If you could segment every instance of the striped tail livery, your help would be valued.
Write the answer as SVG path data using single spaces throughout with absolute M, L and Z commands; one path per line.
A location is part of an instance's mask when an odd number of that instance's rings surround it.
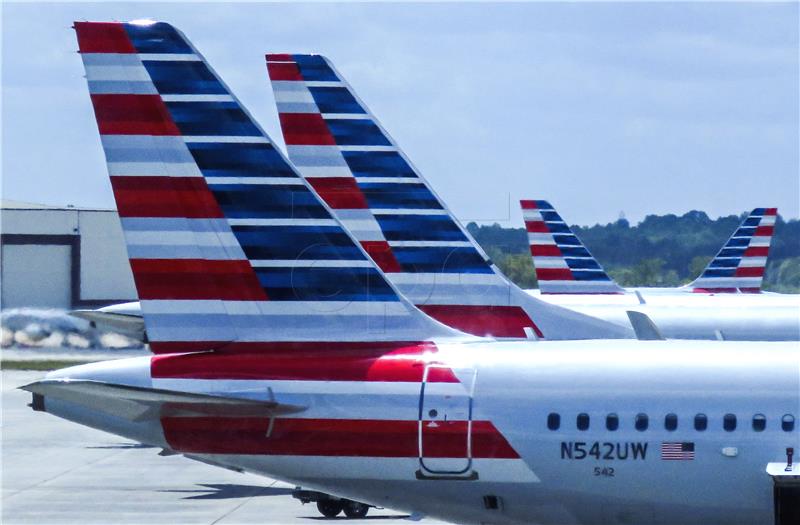
M 601 266 L 548 201 L 540 200 L 521 200 L 520 202 L 539 288 L 542 294 L 611 294 L 624 293 L 623 289 L 607 275 Z
M 501 341 L 465 336 L 424 315 L 401 296 L 318 196 L 297 174 L 185 38 L 167 23 L 81 23 L 75 25 L 147 328 L 158 354 L 84 364 L 54 371 L 20 388 L 32 393 L 30 408 L 192 460 L 271 478 L 334 497 L 318 508 L 325 517 L 363 518 L 369 504 L 462 524 L 582 524 L 659 523 L 748 525 L 771 522 L 777 503 L 795 504 L 796 493 L 771 491 L 776 482 L 792 481 L 786 465 L 798 440 L 795 418 L 800 384 L 796 367 L 800 354 L 796 342 L 648 341 Z M 717 430 L 698 435 L 697 451 L 688 428 L 672 436 L 670 428 L 651 425 L 645 434 L 633 435 L 641 420 L 660 417 L 669 408 L 668 420 L 706 413 Z M 739 442 L 747 445 L 745 461 L 726 458 Z M 140 482 L 130 487 L 146 496 L 153 489 Z M 85 492 L 73 497 L 80 507 Z
M 534 299 L 505 278 L 454 217 L 349 85 L 326 58 L 318 55 L 268 54 L 266 59 L 288 155 L 299 171 L 360 243 L 397 289 L 424 312 L 445 324 L 467 333 L 498 338 L 544 337 L 550 339 L 617 338 L 633 336 L 627 329 Z
M 699 277 L 687 286 L 691 291 L 703 293 L 760 293 L 768 255 L 777 216 L 777 208 L 756 208 L 748 215 Z
M 230 348 L 259 348 L 270 342 L 346 341 L 417 341 L 459 334 L 424 315 L 402 298 L 288 162 L 197 51 L 178 31 L 166 23 L 76 23 L 75 27 L 98 126 L 151 347 L 155 353 Z
M 158 355 L 71 367 L 25 387 L 39 396 L 39 405 L 69 419 L 183 454 L 218 458 L 210 463 L 223 466 L 249 462 L 248 471 L 268 472 L 281 479 L 305 480 L 305 472 L 315 472 L 309 486 L 341 493 L 342 480 L 423 479 L 479 479 L 495 483 L 539 480 L 488 416 L 472 410 L 476 371 L 462 352 L 480 339 L 458 332 L 425 315 L 402 297 L 281 154 L 195 49 L 170 24 L 75 23 L 93 104 L 152 350 Z

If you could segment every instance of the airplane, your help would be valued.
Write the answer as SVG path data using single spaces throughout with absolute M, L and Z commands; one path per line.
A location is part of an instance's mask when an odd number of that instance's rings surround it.
M 643 287 L 622 288 L 610 278 L 596 259 L 547 200 L 522 200 L 521 204 L 539 288 L 525 291 L 538 299 L 625 326 L 629 323 L 627 312 L 632 310 L 645 312 L 667 337 L 692 339 L 773 340 L 795 340 L 800 338 L 800 298 L 795 294 L 777 294 L 760 290 L 777 212 L 777 208 L 756 208 L 746 218 L 697 278 L 687 285 L 675 288 Z M 135 338 L 144 339 L 144 326 L 138 301 L 91 310 L 77 310 L 69 313 Z M 758 323 L 768 323 L 764 326 L 754 326 L 749 313 L 744 309 L 770 310 Z M 753 275 L 729 277 L 732 272 L 749 273 Z
M 116 332 L 140 341 L 147 342 L 146 333 L 140 305 L 138 301 L 132 301 L 123 303 L 114 304 L 94 309 L 79 309 L 68 311 L 69 315 L 89 321 L 94 326 L 104 330 Z
M 549 202 L 544 200 L 520 200 L 527 235 L 541 294 L 618 294 L 638 291 L 642 294 L 665 293 L 763 293 L 761 287 L 777 214 L 777 208 L 757 208 L 751 211 L 717 254 L 709 263 L 698 278 L 686 285 L 675 288 L 643 287 L 624 289 L 608 276 L 596 259 Z
M 416 172 L 399 148 L 389 144 L 388 135 L 382 135 L 381 146 L 353 143 L 364 124 L 377 131 L 368 120 L 349 118 L 333 107 L 341 88 L 311 86 L 290 80 L 290 75 L 299 68 L 318 79 L 335 75 L 323 58 L 309 55 L 298 59 L 304 64 L 300 67 L 276 55 L 267 61 L 279 104 L 281 123 L 297 128 L 296 133 L 286 135 L 287 147 L 296 167 L 335 214 L 357 238 L 361 246 L 395 286 L 424 313 L 457 330 L 475 335 L 498 338 L 573 339 L 604 338 L 634 338 L 630 323 L 609 323 L 533 298 L 505 277 Z M 136 301 L 93 310 L 76 310 L 70 313 L 108 329 L 122 328 L 127 333 L 145 335 L 140 306 Z M 285 102 L 311 97 L 309 89 L 326 97 L 325 118 L 340 120 L 342 145 L 304 144 L 310 141 L 334 141 L 332 134 L 322 138 L 297 127 L 316 115 L 304 112 L 301 102 Z M 219 167 L 213 177 L 221 184 L 237 180 L 237 167 Z M 237 182 L 239 191 L 254 190 L 246 199 L 259 199 L 259 185 L 243 186 Z M 126 170 L 123 154 L 115 153 L 114 166 Z M 345 158 L 358 172 L 349 171 Z M 565 320 L 571 320 L 568 331 L 564 329 Z
M 444 231 L 462 231 L 461 242 L 468 242 L 476 251 L 483 252 L 443 203 L 343 77 L 327 58 L 317 55 L 269 54 L 267 64 L 289 158 L 341 221 L 365 244 L 390 241 L 386 253 L 423 236 L 439 237 L 442 231 L 432 231 L 420 219 L 433 209 Z M 640 304 L 641 293 L 614 302 L 605 295 L 622 291 L 602 272 L 591 272 L 587 269 L 570 275 L 594 273 L 590 289 L 603 293 L 600 299 L 575 299 L 563 295 L 530 294 L 539 299 L 626 327 L 631 323 L 627 312 L 631 310 L 647 313 L 665 337 L 689 339 L 772 340 L 800 340 L 800 295 L 754 299 L 723 299 L 695 298 L 685 304 L 662 300 L 646 307 Z M 733 286 L 748 290 L 759 286 L 777 210 L 767 208 L 760 217 L 748 218 L 738 232 L 751 232 L 754 220 L 759 223 L 748 250 L 760 254 L 755 258 L 742 258 L 762 265 L 742 268 L 753 276 L 709 280 L 708 275 L 719 270 L 710 267 L 695 284 L 714 291 Z M 425 313 L 430 313 L 426 302 L 433 298 L 427 288 L 419 289 L 419 275 L 417 268 L 393 268 L 376 260 L 391 281 Z M 462 273 L 459 286 L 446 290 L 453 303 L 469 293 L 470 286 Z M 441 294 L 441 273 L 427 275 Z M 740 249 L 726 245 L 721 256 Z M 598 266 L 595 260 L 583 258 L 580 263 Z M 742 240 L 736 234 L 727 244 L 738 244 Z M 569 228 L 561 221 L 552 227 Z M 501 273 L 493 266 L 495 276 Z M 722 264 L 718 258 L 712 265 Z
M 267 54 L 266 60 L 284 140 L 290 161 L 337 217 L 355 237 L 392 284 L 423 312 L 449 326 L 470 334 L 498 338 L 519 338 L 576 339 L 602 337 L 630 338 L 629 324 L 607 323 L 600 326 L 592 316 L 585 316 L 567 332 L 561 329 L 561 321 L 570 310 L 551 311 L 544 309 L 545 301 L 530 302 L 531 297 L 505 277 L 450 211 L 329 60 L 319 55 L 295 54 Z
M 167 23 L 74 22 L 146 326 L 155 355 L 82 365 L 53 372 L 23 388 L 33 393 L 31 408 L 210 464 L 262 474 L 353 500 L 425 514 L 456 523 L 620 524 L 710 524 L 795 523 L 800 513 L 800 467 L 790 459 L 800 444 L 797 420 L 800 403 L 800 350 L 796 343 L 760 342 L 592 340 L 570 341 L 503 341 L 460 333 L 425 315 L 403 296 L 285 159 L 185 37 Z M 264 185 L 256 200 L 237 186 Z M 219 182 L 218 170 L 235 170 Z
M 735 290 L 753 293 L 760 286 L 777 210 L 773 208 L 756 209 L 741 225 L 698 280 L 682 289 L 639 288 L 624 290 L 611 280 L 547 201 L 522 201 L 529 228 L 559 228 L 574 246 L 557 248 L 589 254 L 571 261 L 590 267 L 579 270 L 537 267 L 542 292 L 530 289 L 523 292 L 540 300 L 586 314 L 587 329 L 565 331 L 546 315 L 540 306 L 519 295 L 522 290 L 506 279 L 462 226 L 328 59 L 318 55 L 270 54 L 266 58 L 289 158 L 333 212 L 354 234 L 370 256 L 393 283 L 425 313 L 458 330 L 494 338 L 535 337 L 577 339 L 596 336 L 598 326 L 589 320 L 601 319 L 626 331 L 630 327 L 629 311 L 645 312 L 655 323 L 664 337 L 686 339 L 766 340 L 800 340 L 800 296 L 788 294 L 719 294 Z M 112 313 L 101 311 L 81 310 L 79 316 L 102 324 Z M 529 232 L 544 239 L 534 250 L 553 250 L 552 233 Z M 729 277 L 730 267 L 716 268 L 731 263 L 730 255 L 745 255 L 738 259 L 742 276 Z M 566 258 L 538 257 L 541 264 L 566 265 Z M 630 337 L 630 333 L 612 333 L 598 337 Z M 570 279 L 549 279 L 569 271 Z M 541 221 L 543 211 L 551 221 Z M 747 239 L 746 255 L 741 244 Z M 120 320 L 130 324 L 131 316 Z
M 622 288 L 610 278 L 599 263 L 549 202 L 542 200 L 521 200 L 521 204 L 539 289 L 526 291 L 537 298 L 624 326 L 628 321 L 628 311 L 644 312 L 667 338 L 746 340 L 800 340 L 800 295 L 762 292 L 761 285 L 777 213 L 777 208 L 756 208 L 748 215 L 697 279 L 684 286 L 675 288 L 642 287 Z

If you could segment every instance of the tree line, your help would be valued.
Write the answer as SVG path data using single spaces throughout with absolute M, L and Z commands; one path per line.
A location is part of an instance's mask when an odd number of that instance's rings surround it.
M 623 286 L 680 286 L 696 278 L 740 224 L 746 215 L 732 215 L 711 219 L 705 212 L 693 210 L 683 215 L 649 215 L 634 227 L 624 218 L 608 224 L 585 227 L 572 225 L 572 229 L 613 279 Z M 507 276 L 523 288 L 536 288 L 536 280 L 528 245 L 525 228 L 503 228 L 499 224 L 481 225 L 471 222 L 466 226 L 469 232 Z M 794 219 L 785 222 L 780 215 L 777 219 L 764 280 L 764 289 L 785 293 L 800 293 L 800 220 Z

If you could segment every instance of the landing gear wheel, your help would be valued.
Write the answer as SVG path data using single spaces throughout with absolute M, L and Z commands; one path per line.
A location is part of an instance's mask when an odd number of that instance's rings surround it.
M 344 508 L 343 506 L 344 513 L 348 518 L 355 519 L 360 519 L 366 517 L 369 509 L 369 505 L 354 501 L 348 500 L 344 502 Z
M 326 499 L 324 500 L 319 500 L 316 505 L 318 510 L 321 514 L 327 518 L 335 518 L 343 509 L 345 505 L 341 500 Z

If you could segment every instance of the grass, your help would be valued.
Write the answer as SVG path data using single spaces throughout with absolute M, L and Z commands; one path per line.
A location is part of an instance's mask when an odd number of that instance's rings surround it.
M 48 371 L 87 363 L 91 361 L 59 360 L 15 360 L 11 361 L 3 360 L 0 363 L 0 370 L 17 370 L 40 371 Z

